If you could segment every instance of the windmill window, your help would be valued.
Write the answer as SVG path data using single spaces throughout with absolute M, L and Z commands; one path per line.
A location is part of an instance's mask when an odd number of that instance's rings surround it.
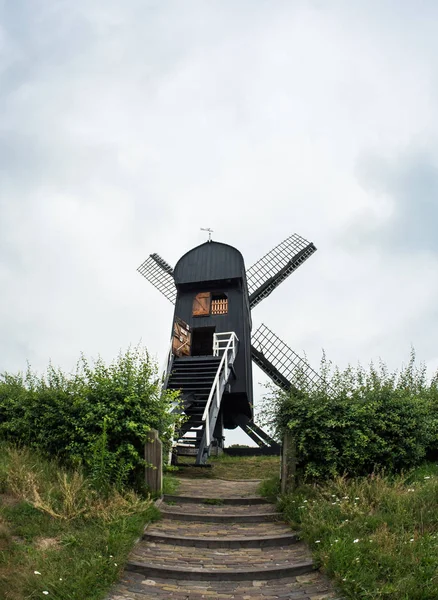
M 222 315 L 228 313 L 228 297 L 224 294 L 216 294 L 212 295 L 211 304 L 211 315 Z

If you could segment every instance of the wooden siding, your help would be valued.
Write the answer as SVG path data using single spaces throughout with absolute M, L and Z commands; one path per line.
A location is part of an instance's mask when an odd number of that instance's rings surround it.
M 215 327 L 216 333 L 234 331 L 239 339 L 239 349 L 235 365 L 236 379 L 231 382 L 232 393 L 246 393 L 250 402 L 252 402 L 252 370 L 251 347 L 251 322 L 247 297 L 243 289 L 236 283 L 223 291 L 228 297 L 228 313 L 219 315 L 193 316 L 192 311 L 196 291 L 183 291 L 179 292 L 175 308 L 175 315 L 188 324 L 192 332 L 194 328 Z
M 185 254 L 177 263 L 174 269 L 174 277 L 176 286 L 201 282 L 235 279 L 244 279 L 246 283 L 246 275 L 244 261 L 243 257 L 237 249 L 229 245 L 216 242 L 206 242 Z
M 252 415 L 253 388 L 252 384 L 251 333 L 252 325 L 244 260 L 240 252 L 229 245 L 216 242 L 207 242 L 188 252 L 179 260 L 174 269 L 175 284 L 177 288 L 177 297 L 175 307 L 175 316 L 187 323 L 193 336 L 193 329 L 213 327 L 216 333 L 235 331 L 239 339 L 239 346 L 234 368 L 235 376 L 230 379 L 230 390 L 224 395 L 223 414 L 225 427 L 232 428 Z M 212 297 L 219 302 L 212 307 Z

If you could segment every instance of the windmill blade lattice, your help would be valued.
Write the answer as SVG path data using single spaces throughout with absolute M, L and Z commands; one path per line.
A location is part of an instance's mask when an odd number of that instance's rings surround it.
M 309 257 L 316 251 L 315 245 L 296 234 L 293 234 L 268 253 L 247 270 L 247 280 L 250 298 L 249 299 L 251 309 L 267 296 Z
M 177 293 L 174 281 L 172 267 L 166 262 L 156 253 L 151 255 L 138 267 L 137 271 L 142 275 L 173 304 L 175 304 Z
M 303 391 L 311 391 L 327 385 L 320 375 L 303 359 L 269 329 L 263 323 L 252 336 L 252 360 L 278 385 L 283 389 L 288 390 L 295 388 Z

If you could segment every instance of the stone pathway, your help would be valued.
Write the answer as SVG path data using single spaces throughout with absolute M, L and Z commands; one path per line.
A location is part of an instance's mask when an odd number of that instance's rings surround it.
M 301 600 L 333 600 L 337 597 L 328 580 L 315 570 L 309 550 L 280 518 L 273 507 L 257 495 L 258 481 L 189 480 L 181 478 L 178 496 L 166 496 L 160 507 L 163 519 L 147 527 L 142 539 L 132 551 L 121 581 L 112 591 L 107 600 L 141 600 L 171 598 L 177 600 L 225 599 L 246 600 L 292 599 Z

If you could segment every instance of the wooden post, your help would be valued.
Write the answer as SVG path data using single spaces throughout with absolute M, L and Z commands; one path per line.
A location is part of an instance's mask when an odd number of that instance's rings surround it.
M 281 467 L 281 493 L 292 492 L 295 486 L 296 468 L 296 445 L 291 433 L 286 431 L 283 441 Z
M 145 445 L 145 460 L 147 464 L 145 468 L 145 481 L 146 485 L 152 494 L 157 494 L 161 497 L 162 491 L 163 465 L 162 454 L 162 444 L 158 437 L 158 431 L 152 428 L 148 434 L 148 439 Z

